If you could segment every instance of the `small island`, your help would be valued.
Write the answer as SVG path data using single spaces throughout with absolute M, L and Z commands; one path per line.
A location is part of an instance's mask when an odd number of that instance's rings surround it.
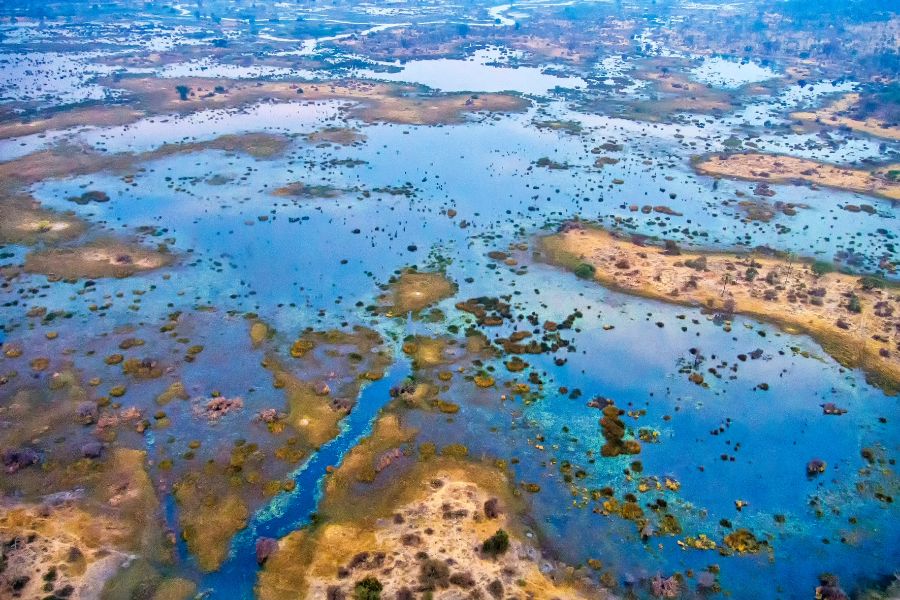
M 788 332 L 809 334 L 842 365 L 865 370 L 871 382 L 891 394 L 900 390 L 900 290 L 878 277 L 834 272 L 830 264 L 794 259 L 772 252 L 700 252 L 680 249 L 677 244 L 570 223 L 564 225 L 558 233 L 541 238 L 539 244 L 547 261 L 573 270 L 576 275 L 625 292 L 729 315 L 742 314 L 777 324 Z

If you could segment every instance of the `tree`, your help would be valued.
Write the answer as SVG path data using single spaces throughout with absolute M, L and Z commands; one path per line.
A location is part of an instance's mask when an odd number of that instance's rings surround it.
M 727 285 L 734 283 L 734 277 L 729 273 L 724 273 L 721 280 L 723 284 L 721 295 L 724 296 L 726 289 Z
M 183 85 L 179 85 L 175 87 L 178 94 L 179 94 L 180 100 L 184 101 L 188 100 L 188 96 L 190 92 L 190 87 Z

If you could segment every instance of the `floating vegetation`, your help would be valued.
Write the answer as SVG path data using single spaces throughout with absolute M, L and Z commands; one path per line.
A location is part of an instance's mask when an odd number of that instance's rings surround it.
M 276 196 L 289 197 L 307 199 L 322 199 L 339 197 L 346 192 L 343 190 L 326 185 L 308 185 L 302 182 L 293 182 L 275 189 L 272 194 Z

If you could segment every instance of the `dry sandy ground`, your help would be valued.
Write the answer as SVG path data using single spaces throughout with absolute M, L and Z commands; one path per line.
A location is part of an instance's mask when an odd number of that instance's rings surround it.
M 114 450 L 95 467 L 84 492 L 74 491 L 48 496 L 39 504 L 21 503 L 5 500 L 0 505 L 0 540 L 4 545 L 5 568 L 0 571 L 0 598 L 15 597 L 25 600 L 36 600 L 49 597 L 67 597 L 74 600 L 99 598 L 109 585 L 122 585 L 123 568 L 132 561 L 135 551 L 151 557 L 161 550 L 161 530 L 158 525 L 158 504 L 152 484 L 144 468 L 146 456 L 142 451 L 121 448 Z M 193 587 L 186 582 L 170 580 L 165 584 L 157 577 L 157 592 L 182 590 L 177 594 L 144 596 L 156 600 L 182 600 L 191 596 Z M 9 596 L 13 584 L 20 588 L 17 596 Z
M 355 585 L 367 576 L 376 577 L 383 586 L 382 598 L 422 597 L 422 593 L 430 590 L 436 599 L 486 598 L 604 598 L 601 592 L 586 593 L 566 583 L 554 581 L 541 570 L 542 560 L 534 547 L 511 534 L 509 550 L 495 559 L 481 552 L 482 542 L 500 529 L 515 531 L 506 506 L 483 488 L 469 480 L 464 469 L 441 469 L 422 482 L 412 501 L 396 507 L 392 516 L 377 520 L 373 527 L 349 522 L 330 523 L 321 527 L 312 535 L 296 532 L 284 538 L 261 574 L 257 591 L 262 600 L 285 598 L 352 598 Z M 498 502 L 498 512 L 486 511 L 487 501 Z M 414 596 L 402 596 L 407 590 Z

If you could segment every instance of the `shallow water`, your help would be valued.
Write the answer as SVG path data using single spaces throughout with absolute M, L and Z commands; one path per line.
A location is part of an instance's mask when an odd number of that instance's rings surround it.
M 515 300 L 557 321 L 573 308 L 591 305 L 574 340 L 579 350 L 562 370 L 553 366 L 551 357 L 528 358 L 537 368 L 554 374 L 546 389 L 565 386 L 613 398 L 621 405 L 648 406 L 641 423 L 660 429 L 661 441 L 640 454 L 646 474 L 671 475 L 683 484 L 674 508 L 687 533 L 715 535 L 719 518 L 775 536 L 775 563 L 754 556 L 721 561 L 722 581 L 736 588 L 759 580 L 761 568 L 812 582 L 824 565 L 852 581 L 865 574 L 890 572 L 893 551 L 875 538 L 848 546 L 839 542 L 851 511 L 859 520 L 859 528 L 873 532 L 888 526 L 894 516 L 891 509 L 853 498 L 851 480 L 805 481 L 804 464 L 813 457 L 823 458 L 837 473 L 858 469 L 858 449 L 874 443 L 894 445 L 898 437 L 875 419 L 890 414 L 897 404 L 854 374 L 844 373 L 809 340 L 739 318 L 728 335 L 695 310 L 637 300 L 581 284 L 547 267 L 532 268 L 529 275 L 515 276 L 487 268 L 489 244 L 465 244 L 469 234 L 433 212 L 451 198 L 460 214 L 474 219 L 475 230 L 513 240 L 521 226 L 532 232 L 553 215 L 633 214 L 622 204 L 664 187 L 679 197 L 666 203 L 685 214 L 654 228 L 649 217 L 635 220 L 637 231 L 677 233 L 682 225 L 713 233 L 708 240 L 728 246 L 748 235 L 746 242 L 829 256 L 846 246 L 860 227 L 868 231 L 860 249 L 868 255 L 883 251 L 885 218 L 873 216 L 860 223 L 825 218 L 847 193 L 785 189 L 794 202 L 806 202 L 803 227 L 781 236 L 769 225 L 747 226 L 697 200 L 697 195 L 713 195 L 707 185 L 671 169 L 674 181 L 639 178 L 640 169 L 623 162 L 603 174 L 529 171 L 523 156 L 551 155 L 580 162 L 575 143 L 558 134 L 525 131 L 522 117 L 494 123 L 442 129 L 368 127 L 365 148 L 328 150 L 298 147 L 310 166 L 292 165 L 293 160 L 253 161 L 215 151 L 151 162 L 134 189 L 112 177 L 88 176 L 41 186 L 34 191 L 49 207 L 72 208 L 91 220 L 118 227 L 151 224 L 165 227 L 178 251 L 190 250 L 207 265 L 191 269 L 191 281 L 154 281 L 158 289 L 142 303 L 142 313 L 161 311 L 176 288 L 205 302 L 272 314 L 274 304 L 292 301 L 299 308 L 274 312 L 276 327 L 295 328 L 333 297 L 343 298 L 341 306 L 332 305 L 326 322 L 356 319 L 353 302 L 369 300 L 372 281 L 384 281 L 392 271 L 423 257 L 405 250 L 407 245 L 438 246 L 455 258 L 447 273 L 458 282 L 474 276 L 475 284 L 461 283 L 459 298 L 493 294 L 511 284 L 523 293 Z M 596 432 L 597 413 L 583 402 L 551 394 L 528 408 L 509 401 L 499 414 L 495 408 L 466 406 L 458 427 L 438 442 L 464 441 L 475 454 L 508 456 L 508 447 L 521 447 L 520 479 L 541 481 L 544 491 L 534 499 L 534 514 L 561 555 L 577 563 L 599 554 L 619 572 L 637 575 L 706 565 L 711 559 L 703 551 L 682 551 L 671 541 L 647 554 L 632 525 L 579 508 L 560 512 L 568 494 L 553 472 L 535 463 L 543 454 L 525 448 L 526 439 L 538 433 L 561 448 L 553 456 L 584 467 L 589 474 L 581 486 L 628 485 L 621 479 L 622 459 L 585 463 L 584 452 L 603 443 Z M 412 181 L 421 190 L 413 200 L 385 197 L 324 199 L 295 204 L 268 197 L 265 190 L 294 179 L 349 188 Z M 705 355 L 734 362 L 736 354 L 761 347 L 769 358 L 741 366 L 739 378 L 702 390 L 677 375 L 678 361 L 698 343 Z M 235 541 L 237 558 L 203 584 L 252 580 L 240 558 L 249 555 L 253 527 Z M 106 189 L 114 200 L 104 205 L 73 206 L 64 199 L 84 187 Z M 734 419 L 727 438 L 742 445 L 737 463 L 716 460 L 729 446 L 708 434 L 727 418 Z M 815 519 L 807 503 L 814 494 L 840 497 L 841 515 Z M 356 168 L 321 171 L 316 165 L 325 155 L 362 157 L 368 163 Z M 424 151 L 437 146 L 481 168 L 459 172 Z M 295 522 L 315 504 L 302 484 L 294 495 L 303 506 L 274 522 Z M 833 400 L 850 409 L 844 417 L 822 417 L 820 403 Z M 224 187 L 202 182 L 215 172 L 240 178 Z M 675 330 L 678 313 L 701 322 L 684 333 Z M 320 251 L 337 235 L 343 240 L 339 251 L 326 257 Z M 626 185 L 598 191 L 614 175 L 626 178 Z M 485 435 L 484 428 L 518 426 L 507 434 Z M 778 527 L 770 520 L 773 513 L 786 514 L 787 524 Z M 176 192 L 165 180 L 194 182 Z M 246 225 L 274 209 L 273 221 Z M 797 346 L 820 358 L 803 358 L 789 348 Z M 751 503 L 739 514 L 733 510 L 737 498 Z M 768 392 L 752 391 L 763 380 L 772 386 Z M 865 564 L 852 560 L 863 548 L 868 558 Z M 535 185 L 540 198 L 522 200 Z M 576 546 L 564 543 L 574 535 L 582 539 Z M 601 331 L 600 324 L 615 324 L 613 332 Z M 619 135 L 615 128 L 605 127 L 604 136 Z M 283 274 L 277 278 L 258 276 L 269 271 Z M 672 422 L 660 419 L 678 409 Z M 815 547 L 815 562 L 804 558 Z M 585 441 L 568 445 L 569 436 Z
M 866 470 L 863 447 L 893 457 L 900 446 L 896 399 L 867 384 L 862 373 L 839 366 L 813 339 L 739 316 L 730 325 L 693 308 L 636 298 L 577 279 L 518 250 L 513 268 L 486 255 L 519 242 L 534 248 L 534 237 L 575 216 L 675 240 L 684 246 L 724 249 L 766 246 L 828 261 L 844 252 L 859 255 L 858 269 L 873 270 L 883 258 L 896 261 L 896 203 L 844 191 L 773 183 L 774 197 L 753 197 L 756 183 L 699 176 L 690 168 L 693 157 L 723 149 L 732 134 L 748 148 L 838 163 L 896 159 L 898 144 L 844 131 L 828 136 L 787 130 L 789 113 L 855 88 L 854 82 L 815 81 L 811 89 L 792 85 L 752 98 L 719 117 L 692 114 L 654 124 L 580 109 L 563 91 L 601 96 L 590 77 L 633 79 L 615 99 L 632 100 L 647 86 L 617 54 L 583 66 L 513 66 L 520 55 L 494 47 L 463 52 L 461 57 L 389 61 L 373 58 L 356 76 L 419 84 L 445 92 L 514 92 L 541 98 L 521 114 L 469 116 L 463 124 L 426 127 L 355 121 L 339 110 L 346 101 L 259 103 L 240 108 L 144 117 L 129 125 L 67 129 L 0 141 L 2 160 L 12 160 L 65 139 L 110 153 L 149 152 L 167 143 L 209 141 L 218 136 L 263 131 L 291 136 L 286 154 L 268 159 L 209 149 L 139 163 L 129 174 L 101 172 L 38 182 L 27 190 L 47 208 L 72 212 L 97 227 L 89 235 L 140 235 L 147 244 L 164 240 L 179 259 L 171 268 L 127 279 L 98 279 L 91 287 L 25 274 L 0 292 L 0 342 L 14 341 L 86 373 L 105 372 L 104 359 L 127 334 L 147 337 L 144 353 L 176 362 L 193 403 L 215 391 L 244 398 L 246 409 L 213 425 L 183 415 L 164 432 L 127 440 L 148 450 L 152 462 L 177 455 L 176 443 L 197 439 L 211 455 L 226 453 L 239 436 L 274 445 L 253 416 L 285 402 L 261 364 L 266 350 L 251 346 L 243 313 L 254 313 L 275 329 L 272 346 L 284 349 L 306 326 L 319 330 L 365 324 L 381 332 L 395 359 L 385 378 L 365 385 L 339 436 L 287 473 L 298 487 L 259 504 L 220 570 L 202 575 L 182 542 L 174 568 L 216 598 L 250 598 L 256 581 L 255 542 L 258 536 L 280 537 L 307 523 L 320 498 L 323 473 L 370 431 L 373 420 L 411 368 L 395 342 L 411 332 L 441 335 L 469 321 L 453 304 L 470 297 L 509 295 L 517 313 L 560 322 L 577 309 L 583 314 L 564 335 L 572 350 L 524 357 L 544 381 L 535 399 L 474 390 L 471 382 L 454 381 L 450 398 L 462 407 L 456 417 L 412 409 L 403 418 L 420 432 L 417 442 L 465 443 L 474 457 L 510 459 L 517 481 L 540 483 L 541 493 L 528 495 L 533 535 L 557 558 L 576 565 L 596 557 L 625 586 L 656 575 L 719 566 L 718 582 L 735 599 L 748 589 L 768 598 L 808 598 L 821 572 L 836 572 L 850 591 L 889 576 L 897 567 L 896 505 L 876 500 L 873 489 L 896 493 L 898 480 L 888 468 Z M 393 274 L 409 265 L 441 265 L 460 290 L 437 305 L 447 319 L 434 323 L 377 317 L 365 310 Z M 588 491 L 605 487 L 638 495 L 641 504 L 664 497 L 684 534 L 642 540 L 634 522 L 595 513 Z M 594 396 L 609 397 L 624 410 L 646 410 L 637 418 L 623 417 L 630 430 L 648 427 L 660 435 L 636 457 L 600 458 L 599 410 L 585 405 Z M 4 54 L 17 68 L 3 73 L 3 89 L 17 87 L 25 69 L 38 68 L 54 81 L 54 101 L 62 105 L 107 93 L 33 54 Z M 781 76 L 777 68 L 710 57 L 689 72 L 694 79 L 731 90 Z M 730 556 L 679 547 L 676 541 L 702 533 L 719 542 L 728 532 L 724 519 L 769 541 L 773 555 Z M 210 58 L 158 68 L 159 76 L 294 77 L 314 72 L 222 65 Z M 343 51 L 325 48 L 342 35 L 303 39 L 286 37 L 278 21 L 268 22 L 272 56 L 340 57 Z M 446 8 L 395 10 L 366 5 L 332 15 L 335 22 L 362 13 L 373 22 L 356 22 L 363 37 L 399 27 L 376 19 L 432 18 Z M 158 335 L 159 326 L 174 310 L 190 314 L 182 336 L 207 347 L 190 365 L 177 362 L 186 343 Z M 508 27 L 544 3 L 481 7 L 467 22 Z M 736 202 L 742 198 L 801 205 L 796 215 L 777 214 L 770 222 L 748 221 Z M 366 138 L 353 146 L 309 143 L 303 135 L 334 125 L 350 125 Z M 336 198 L 287 198 L 271 192 L 294 181 L 339 188 Z M 149 408 L 170 379 L 130 383 L 126 400 Z M 70 313 L 52 323 L 60 344 L 46 338 L 44 328 L 22 314 L 35 304 Z M 679 369 L 696 358 L 722 375 L 698 387 Z M 681 489 L 637 493 L 640 476 L 670 477 Z M 601 152 L 619 162 L 598 168 L 591 149 L 609 141 L 623 148 Z M 69 200 L 87 190 L 104 190 L 110 201 L 79 205 Z M 171 494 L 164 493 L 167 526 L 177 529 L 179 509 Z M 8 26 L 4 47 L 28 44 L 24 28 Z M 0 265 L 20 263 L 29 249 L 9 244 Z M 810 480 L 804 469 L 813 457 L 827 462 L 827 474 Z M 584 475 L 570 484 L 559 470 L 565 460 Z M 641 213 L 632 207 L 665 205 L 678 214 Z M 578 123 L 578 134 L 541 125 L 553 121 Z M 848 409 L 842 417 L 821 414 L 825 401 Z M 873 204 L 874 214 L 849 214 L 844 205 Z M 382 188 L 409 183 L 410 196 L 388 194 Z M 1 366 L 28 372 L 27 356 Z M 45 99 L 37 88 L 20 90 L 21 99 Z M 189 44 L 180 25 L 166 29 L 176 39 Z M 136 45 L 146 43 L 145 35 L 122 33 Z M 736 357 L 758 349 L 762 358 L 744 361 Z M 543 157 L 563 166 L 553 169 L 536 164 Z M 171 477 L 152 467 L 152 476 L 171 484 Z M 625 473 L 640 458 L 643 474 Z M 177 20 L 191 17 L 187 7 L 178 7 Z M 507 376 L 500 359 L 488 365 Z M 509 323 L 487 335 L 509 333 Z
M 397 66 L 401 70 L 387 73 L 365 70 L 356 71 L 353 75 L 365 78 L 421 84 L 436 90 L 447 92 L 493 92 L 514 91 L 526 94 L 543 95 L 556 88 L 580 89 L 586 86 L 586 82 L 579 77 L 563 77 L 549 74 L 538 68 L 499 66 L 493 64 L 502 58 L 498 52 L 490 50 L 481 50 L 464 59 L 440 59 L 392 63 L 380 63 L 385 66 Z
M 701 65 L 691 71 L 692 77 L 698 81 L 722 88 L 737 88 L 750 83 L 758 83 L 775 78 L 779 75 L 771 68 L 752 62 L 737 61 L 719 57 L 714 57 L 703 61 Z
M 326 475 L 326 467 L 340 464 L 345 453 L 351 449 L 363 438 L 371 433 L 371 426 L 380 409 L 390 400 L 390 388 L 402 382 L 410 373 L 409 363 L 401 359 L 397 361 L 385 378 L 367 385 L 362 391 L 356 407 L 342 423 L 340 435 L 321 447 L 314 455 L 292 474 L 297 486 L 294 492 L 280 495 L 266 506 L 256 512 L 248 527 L 237 534 L 231 544 L 229 557 L 219 570 L 203 578 L 200 583 L 201 589 L 207 589 L 212 597 L 253 598 L 252 588 L 255 584 L 255 574 L 248 572 L 247 563 L 255 561 L 255 541 L 261 537 L 280 538 L 307 524 L 321 498 L 323 482 Z

